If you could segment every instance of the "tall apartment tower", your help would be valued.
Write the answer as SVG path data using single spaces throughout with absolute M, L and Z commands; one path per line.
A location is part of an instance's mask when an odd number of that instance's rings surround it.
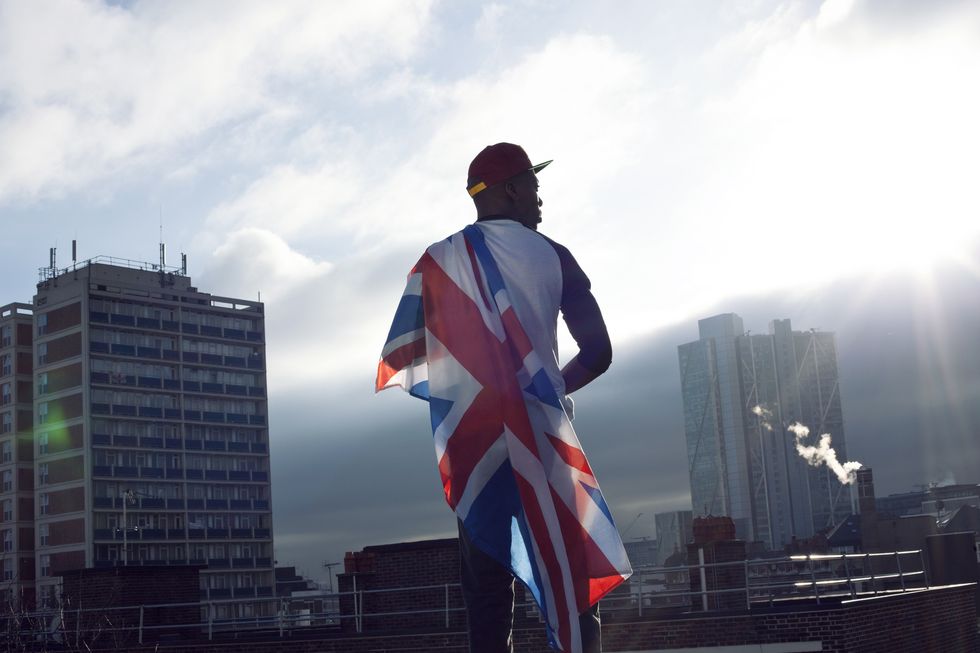
M 248 598 L 273 596 L 274 580 L 270 492 L 263 305 L 259 302 L 219 297 L 197 290 L 182 269 L 98 257 L 66 270 L 43 267 L 34 302 L 34 396 L 37 522 L 37 590 L 42 602 L 54 597 L 60 570 L 121 565 L 201 565 L 201 596 L 208 599 L 242 599 L 238 602 L 217 604 L 216 619 L 262 613 Z
M 0 307 L 0 550 L 0 575 L 0 601 L 14 610 L 35 604 L 34 457 L 32 432 L 33 420 L 32 336 L 33 332 L 32 306 L 25 304 L 14 303 Z
M 728 515 L 734 520 L 738 537 L 780 548 L 794 537 L 808 537 L 846 517 L 850 509 L 850 494 L 825 467 L 811 467 L 795 452 L 795 440 L 785 427 L 797 421 L 809 427 L 814 437 L 830 432 L 839 458 L 847 457 L 839 388 L 835 334 L 815 331 L 793 332 L 790 320 L 773 320 L 768 335 L 746 334 L 741 317 L 733 313 L 699 320 L 699 340 L 678 347 L 693 509 L 694 514 Z M 765 410 L 761 416 L 753 409 L 757 406 Z

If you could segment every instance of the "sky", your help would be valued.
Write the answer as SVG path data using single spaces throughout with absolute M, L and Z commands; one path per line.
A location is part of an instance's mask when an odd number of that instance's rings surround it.
M 757 334 L 776 316 L 838 333 L 849 452 L 874 464 L 881 486 L 891 492 L 976 469 L 980 417 L 968 407 L 980 399 L 980 364 L 969 349 L 977 316 L 980 204 L 975 182 L 980 136 L 980 5 L 966 1 L 768 0 L 621 2 L 374 0 L 366 2 L 36 2 L 0 0 L 0 303 L 28 300 L 52 246 L 65 266 L 76 238 L 80 260 L 102 255 L 155 262 L 162 233 L 172 265 L 186 252 L 194 285 L 218 295 L 261 299 L 266 302 L 276 559 L 322 578 L 321 563 L 371 544 L 452 535 L 454 518 L 442 502 L 424 406 L 398 392 L 373 395 L 374 368 L 407 272 L 426 246 L 471 222 L 475 214 L 465 190 L 466 167 L 480 148 L 499 141 L 520 142 L 534 160 L 556 160 L 540 177 L 545 233 L 570 248 L 591 278 L 617 352 L 610 373 L 577 395 L 577 429 L 617 520 L 629 537 L 653 535 L 652 513 L 689 507 L 676 346 L 696 338 L 697 318 L 737 311 Z M 891 465 L 915 459 L 914 473 L 890 473 Z

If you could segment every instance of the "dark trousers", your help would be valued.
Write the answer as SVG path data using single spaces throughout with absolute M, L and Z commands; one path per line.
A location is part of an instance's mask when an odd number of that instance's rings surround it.
M 463 526 L 459 522 L 459 535 L 461 559 L 460 567 L 462 591 L 467 613 L 470 653 L 513 653 L 512 633 L 514 606 L 514 579 L 509 570 L 475 546 L 468 537 Z M 583 653 L 601 653 L 600 619 L 597 604 L 579 617 L 582 636 Z

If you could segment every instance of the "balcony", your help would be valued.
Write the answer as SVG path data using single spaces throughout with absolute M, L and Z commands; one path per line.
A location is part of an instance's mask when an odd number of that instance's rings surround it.
M 182 360 L 185 362 L 199 362 L 199 355 L 195 352 L 190 352 L 186 351 L 182 353 Z
M 207 422 L 211 422 L 224 423 L 225 419 L 225 415 L 221 412 L 207 411 L 203 411 L 202 416 L 202 420 Z
M 225 392 L 228 394 L 243 396 L 248 396 L 248 387 L 243 385 L 227 384 L 225 386 Z
M 108 343 L 99 342 L 91 341 L 89 346 L 90 352 L 95 353 L 109 353 L 109 347 Z
M 222 365 L 223 361 L 222 356 L 216 354 L 202 353 L 200 355 L 200 361 L 202 364 L 215 365 Z
M 263 397 L 267 394 L 264 387 L 253 386 L 248 388 L 250 396 L 259 397 Z
M 141 467 L 140 472 L 141 478 L 161 479 L 165 477 L 165 472 L 164 468 L 152 467 Z
M 134 316 L 118 314 L 112 313 L 114 314 L 110 314 L 110 323 L 115 325 L 132 326 L 136 326 L 136 321 Z
M 153 377 L 139 376 L 137 378 L 137 384 L 139 387 L 154 388 L 162 388 L 162 379 Z
M 93 402 L 91 405 L 91 413 L 99 415 L 108 415 L 111 411 L 110 404 L 106 403 L 100 403 Z
M 205 470 L 205 480 L 212 480 L 223 481 L 227 480 L 227 472 L 224 470 Z
M 245 442 L 234 442 L 232 441 L 227 443 L 227 447 L 228 451 L 235 452 L 249 452 L 250 448 L 249 443 Z M 246 479 L 236 479 L 239 480 L 248 480 Z
M 256 482 L 268 482 L 268 473 L 264 471 L 252 471 L 252 480 Z
M 244 471 L 230 470 L 228 473 L 228 480 L 235 481 L 251 481 L 251 475 L 249 471 Z
M 110 497 L 93 497 L 93 506 L 98 509 L 101 508 L 105 509 L 106 508 L 110 509 L 113 508 L 113 499 Z M 102 474 L 105 475 L 112 475 L 110 474 Z
M 166 509 L 171 510 L 185 510 L 185 503 L 183 499 L 175 498 L 168 498 L 166 501 Z M 181 529 L 181 533 L 183 532 Z
M 137 467 L 121 466 L 117 466 L 113 468 L 113 476 L 119 478 L 139 478 L 138 469 Z
M 271 537 L 271 533 L 270 529 L 266 528 L 254 528 L 253 530 L 255 539 L 267 539 Z
M 185 322 L 181 323 L 181 333 L 190 334 L 199 334 L 199 329 L 198 325 L 190 323 Z
M 164 408 L 164 417 L 167 419 L 181 419 L 181 410 L 176 408 Z
M 246 339 L 250 341 L 257 342 L 262 342 L 264 336 L 263 332 L 249 331 L 246 335 Z
M 268 448 L 266 443 L 251 443 L 251 449 L 252 453 L 266 453 Z
M 228 501 L 225 499 L 207 499 L 206 504 L 206 508 L 209 510 L 228 510 Z
M 167 529 L 167 539 L 172 539 L 181 540 L 186 539 L 186 531 L 183 529 Z
M 174 332 L 179 331 L 180 327 L 179 323 L 175 321 L 161 320 L 161 326 L 162 330 Z
M 269 510 L 269 501 L 261 499 L 255 499 L 253 502 L 254 510 Z
M 166 499 L 157 497 L 141 497 L 141 509 L 164 509 L 166 506 Z
M 108 384 L 110 377 L 108 373 L 100 372 L 90 372 L 90 379 L 92 383 L 104 384 Z
M 146 540 L 157 539 L 166 539 L 167 531 L 163 529 L 154 529 L 146 528 L 141 530 L 141 539 Z
M 246 597 L 255 597 L 255 587 L 238 587 L 240 588 L 235 588 L 233 593 L 235 598 Z
M 139 441 L 141 447 L 146 448 L 164 448 L 164 443 L 163 438 L 159 437 L 142 437 Z
M 203 447 L 203 440 L 191 439 L 187 438 L 184 442 L 184 447 L 189 450 L 201 450 Z
M 248 528 L 232 528 L 231 531 L 231 537 L 237 539 L 252 539 L 252 530 Z
M 233 558 L 231 562 L 232 562 L 232 567 L 237 568 L 253 568 L 255 563 L 253 558 Z
M 214 528 L 206 528 L 208 539 L 225 539 L 229 537 L 229 533 L 228 529 Z
M 200 325 L 200 334 L 205 336 L 212 337 L 222 337 L 222 331 L 220 327 L 217 327 L 205 325 Z
M 187 533 L 187 539 L 203 539 L 205 536 L 205 529 L 201 528 L 188 528 Z M 207 564 L 203 560 L 201 564 Z
M 186 501 L 188 510 L 204 510 L 205 500 L 203 499 L 193 498 L 195 499 L 187 499 Z
M 205 440 L 204 443 L 204 450 L 209 451 L 226 451 L 225 441 Z
M 201 382 L 201 391 L 205 393 L 216 394 L 224 394 L 224 388 L 221 383 Z
M 273 586 L 258 586 L 256 589 L 257 596 L 262 597 L 269 597 L 273 596 Z
M 170 449 L 179 449 L 183 448 L 183 441 L 179 438 L 165 438 L 165 448 Z
M 183 558 L 173 558 L 168 561 L 168 565 L 176 565 L 181 566 L 187 564 L 187 559 Z
M 114 404 L 112 407 L 112 414 L 120 416 L 130 416 L 134 417 L 137 416 L 137 406 Z
M 244 357 L 229 356 L 225 356 L 224 361 L 225 366 L 242 367 L 247 367 L 247 359 Z
M 256 557 L 256 567 L 261 568 L 273 568 L 273 562 L 271 558 L 267 557 Z
M 109 323 L 109 314 L 105 312 L 94 311 L 90 311 L 90 318 L 89 318 L 91 322 L 100 323 L 104 324 Z
M 93 476 L 109 477 L 113 476 L 113 467 L 106 465 L 93 465 Z
M 167 390 L 181 390 L 181 382 L 176 379 L 163 379 L 163 388 Z
M 137 356 L 142 358 L 157 359 L 161 359 L 161 352 L 160 348 L 138 346 L 136 354 Z
M 183 470 L 180 468 L 166 468 L 166 479 L 180 479 L 184 478 Z
M 252 506 L 251 501 L 247 499 L 230 499 L 230 510 L 251 510 Z M 231 480 L 236 480 L 232 478 Z
M 231 565 L 229 558 L 208 558 L 208 567 L 211 569 L 218 569 L 229 568 Z
M 224 337 L 229 339 L 246 340 L 246 334 L 244 330 L 235 329 L 229 328 L 224 328 Z
M 113 355 L 132 356 L 136 356 L 136 347 L 132 345 L 128 345 L 115 343 L 110 345 L 110 351 Z
M 245 424 L 249 423 L 249 416 L 244 414 L 236 413 L 226 413 L 226 422 L 234 424 Z M 251 416 L 254 418 L 255 416 Z
M 151 329 L 160 330 L 161 326 L 161 320 L 154 318 L 138 317 L 136 321 L 137 321 L 137 326 L 141 328 L 147 328 Z
M 249 424 L 254 425 L 266 425 L 266 417 L 263 415 L 250 415 L 249 418 Z
M 211 588 L 209 591 L 209 595 L 211 599 L 224 599 L 231 598 L 231 590 L 228 588 Z
M 162 352 L 162 356 L 164 360 L 179 361 L 181 357 L 180 358 L 180 353 L 175 350 L 164 349 Z
M 163 418 L 163 409 L 159 407 L 141 406 L 139 409 L 138 413 L 140 417 L 153 418 Z
M 200 383 L 196 381 L 185 380 L 183 383 L 183 390 L 190 392 L 200 392 Z
M 93 535 L 94 539 L 109 540 L 113 540 L 113 529 L 103 528 L 95 528 L 93 531 Z
M 202 421 L 201 412 L 196 410 L 184 410 L 183 416 L 185 420 L 192 421 Z
M 247 368 L 252 369 L 260 370 L 264 369 L 264 363 L 262 359 L 258 357 L 253 357 L 248 360 Z
M 127 435 L 116 435 L 113 437 L 113 441 L 116 446 L 129 447 L 138 447 L 138 441 L 137 436 Z
M 107 434 L 93 433 L 91 437 L 93 445 L 108 446 L 111 444 L 111 436 Z
M 203 470 L 197 469 L 185 469 L 185 475 L 186 479 L 191 480 L 203 480 Z

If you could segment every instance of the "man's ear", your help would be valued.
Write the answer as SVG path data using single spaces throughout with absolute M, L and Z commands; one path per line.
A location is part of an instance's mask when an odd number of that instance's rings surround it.
M 512 201 L 516 201 L 519 195 L 519 193 L 515 184 L 511 182 L 506 182 L 504 188 L 507 195 Z

